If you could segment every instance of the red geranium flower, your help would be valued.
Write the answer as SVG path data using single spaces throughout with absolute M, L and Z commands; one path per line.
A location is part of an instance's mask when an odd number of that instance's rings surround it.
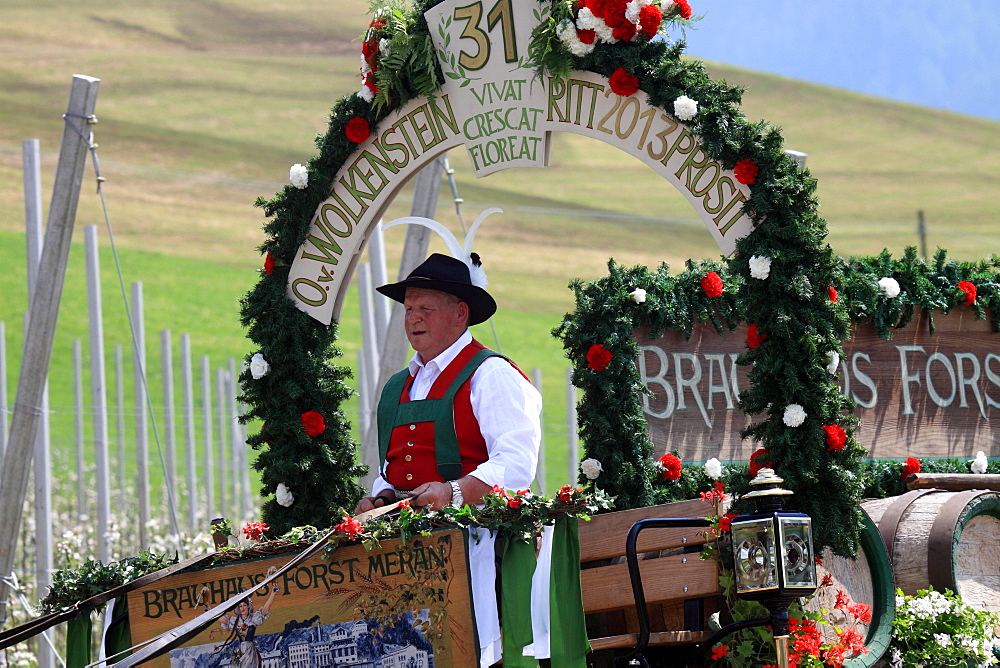
M 707 492 L 699 492 L 700 499 L 704 501 L 714 502 L 717 501 L 721 502 L 726 500 L 727 496 L 724 492 L 725 486 L 722 481 L 716 481 L 713 489 Z
M 410 499 L 403 499 L 398 502 L 397 505 L 398 508 L 407 508 L 411 507 L 411 503 Z
M 827 587 L 833 585 L 833 577 L 832 573 L 826 573 L 824 576 L 822 581 L 820 585 L 822 587 Z
M 724 285 L 721 279 L 717 273 L 713 271 L 710 271 L 702 278 L 700 284 L 706 295 L 711 298 L 715 298 L 721 296 L 724 290 Z
M 712 660 L 718 660 L 726 656 L 728 652 L 728 646 L 724 644 L 713 647 L 711 656 Z
M 733 513 L 727 513 L 720 517 L 718 523 L 718 529 L 721 531 L 731 531 L 731 526 L 732 520 L 738 516 L 737 514 Z
M 755 477 L 761 468 L 769 467 L 773 467 L 773 464 L 769 457 L 769 453 L 766 449 L 762 448 L 754 452 L 751 456 L 749 462 L 749 472 L 751 477 Z
M 269 275 L 273 273 L 275 262 L 270 252 L 268 252 L 265 258 L 263 266 L 265 273 Z
M 839 296 L 837 291 L 834 286 L 828 286 L 827 291 L 829 300 L 833 302 L 839 302 Z
M 343 521 L 335 526 L 334 530 L 347 534 L 349 539 L 353 540 L 362 532 L 362 523 L 353 517 L 344 516 Z
M 690 19 L 692 15 L 692 10 L 689 4 L 688 0 L 674 0 L 674 3 L 678 6 L 679 10 L 679 15 L 684 19 Z
M 962 280 L 958 282 L 957 286 L 961 291 L 965 293 L 965 300 L 964 304 L 968 306 L 974 304 L 977 296 L 977 288 L 972 282 Z
M 522 504 L 522 499 L 515 497 L 511 497 L 507 502 L 508 507 L 514 509 L 518 509 Z
M 243 529 L 244 536 L 248 539 L 256 541 L 262 541 L 264 538 L 264 534 L 269 530 L 269 526 L 265 523 L 261 522 L 254 522 L 246 524 Z
M 314 437 L 323 433 L 326 429 L 325 421 L 322 415 L 316 411 L 307 411 L 300 416 L 303 427 L 308 436 Z
M 642 8 L 639 13 L 640 31 L 647 39 L 652 39 L 656 34 L 662 21 L 662 12 L 659 7 L 652 5 L 647 5 Z
M 609 80 L 610 86 L 613 92 L 624 97 L 630 96 L 638 90 L 639 84 L 638 78 L 629 73 L 623 68 L 618 68 L 611 76 Z
M 369 123 L 366 119 L 359 116 L 356 116 L 348 121 L 345 130 L 345 135 L 352 143 L 361 143 L 368 139 L 371 133 Z
M 827 449 L 833 451 L 840 451 L 844 449 L 846 441 L 846 432 L 838 425 L 833 424 L 831 425 L 824 425 L 822 428 L 825 433 L 825 438 L 827 445 Z
M 872 616 L 872 610 L 870 605 L 862 602 L 858 602 L 848 606 L 848 611 L 854 616 L 857 621 L 864 623 L 870 623 Z
M 569 485 L 565 485 L 560 488 L 557 496 L 560 501 L 566 503 L 570 502 L 574 493 L 574 488 Z
M 604 348 L 603 344 L 595 344 L 590 347 L 586 356 L 589 367 L 594 370 L 600 372 L 606 369 L 613 357 L 611 352 Z
M 670 453 L 665 453 L 659 460 L 663 467 L 662 476 L 665 480 L 674 481 L 680 477 L 682 472 L 682 462 L 678 457 Z
M 902 469 L 902 477 L 904 481 L 912 474 L 919 473 L 921 469 L 921 463 L 919 459 L 912 457 L 906 459 Z
M 758 330 L 756 323 L 750 325 L 747 331 L 747 343 L 750 350 L 752 350 L 759 346 L 762 342 L 768 338 L 767 334 L 761 334 Z
M 755 162 L 748 158 L 744 158 L 735 164 L 734 171 L 736 177 L 739 182 L 748 185 L 755 184 L 758 175 L 759 169 Z

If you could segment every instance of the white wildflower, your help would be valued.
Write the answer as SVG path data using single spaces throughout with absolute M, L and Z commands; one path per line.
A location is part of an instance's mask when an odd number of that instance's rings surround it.
M 951 643 L 951 637 L 944 633 L 934 633 L 933 636 L 935 641 L 942 647 L 948 647 Z
M 826 367 L 827 371 L 832 375 L 836 375 L 840 365 L 840 357 L 838 351 L 829 351 L 825 354 L 827 355 L 828 363 Z
M 692 119 L 698 114 L 698 102 L 685 95 L 682 95 L 674 101 L 674 115 L 681 120 L 687 121 Z
M 630 293 L 631 298 L 636 304 L 642 303 L 646 301 L 647 293 L 643 288 L 637 288 Z
M 790 427 L 798 427 L 803 423 L 807 415 L 802 406 L 794 403 L 786 406 L 783 417 L 784 424 Z
M 593 480 L 597 478 L 603 470 L 601 463 L 597 459 L 589 458 L 582 461 L 580 465 L 580 470 L 589 480 Z
M 308 169 L 303 165 L 299 163 L 296 163 L 291 166 L 289 173 L 289 180 L 293 186 L 299 189 L 305 189 L 308 184 Z
M 253 379 L 258 380 L 269 373 L 270 367 L 268 363 L 259 351 L 252 356 L 249 366 Z
M 290 507 L 294 502 L 294 496 L 288 489 L 284 483 L 278 483 L 275 494 L 276 502 L 283 507 Z
M 723 471 L 721 461 L 717 458 L 713 457 L 706 461 L 704 465 L 704 471 L 706 476 L 714 480 L 718 480 L 721 476 Z
M 766 256 L 760 256 L 754 255 L 749 260 L 749 265 L 751 277 L 761 280 L 767 279 L 769 275 L 771 264 L 771 258 Z
M 984 451 L 978 451 L 975 459 L 971 465 L 971 472 L 978 474 L 982 474 L 986 473 L 988 466 L 988 461 Z
M 889 277 L 883 277 L 878 282 L 879 287 L 886 296 L 888 298 L 892 299 L 899 295 L 900 291 L 899 283 L 893 278 Z

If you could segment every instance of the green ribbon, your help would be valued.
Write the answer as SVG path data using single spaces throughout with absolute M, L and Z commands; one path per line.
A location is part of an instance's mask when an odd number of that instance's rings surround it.
M 105 641 L 105 651 L 107 657 L 115 657 L 110 661 L 113 663 L 131 654 L 129 651 L 121 656 L 114 656 L 120 652 L 124 652 L 131 647 L 131 637 L 129 624 L 127 599 L 126 595 L 115 600 L 112 616 L 112 622 L 106 634 Z
M 551 665 L 561 668 L 586 668 L 586 656 L 591 648 L 587 637 L 582 598 L 578 520 L 561 514 L 556 518 L 553 535 L 550 598 L 550 643 Z
M 537 668 L 538 662 L 535 658 L 523 656 L 523 648 L 532 642 L 531 603 L 531 585 L 536 563 L 535 549 L 532 543 L 523 541 L 514 536 L 501 534 L 497 542 L 503 542 L 501 569 L 501 594 L 503 661 L 504 668 Z
M 91 662 L 91 633 L 92 625 L 89 610 L 79 614 L 67 622 L 66 651 L 66 668 L 82 668 Z

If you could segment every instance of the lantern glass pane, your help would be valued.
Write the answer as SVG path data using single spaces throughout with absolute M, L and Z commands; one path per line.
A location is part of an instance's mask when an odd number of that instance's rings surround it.
M 785 587 L 816 588 L 816 571 L 811 532 L 811 522 L 809 518 L 797 517 L 779 517 L 779 524 L 781 536 L 780 540 L 782 545 Z
M 738 593 L 777 588 L 778 584 L 777 577 L 777 561 L 775 552 L 774 529 L 771 518 L 732 523 L 733 545 Z

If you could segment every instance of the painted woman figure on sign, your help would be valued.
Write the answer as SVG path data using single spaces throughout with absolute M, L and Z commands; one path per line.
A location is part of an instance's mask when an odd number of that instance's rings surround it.
M 251 599 L 242 600 L 237 605 L 234 614 L 227 614 L 220 619 L 220 627 L 229 634 L 225 641 L 214 649 L 213 656 L 227 647 L 230 647 L 231 657 L 230 665 L 234 668 L 262 668 L 262 658 L 255 641 L 256 630 L 268 618 L 270 609 L 279 587 L 275 581 L 272 585 L 269 595 L 259 609 L 255 610 Z

